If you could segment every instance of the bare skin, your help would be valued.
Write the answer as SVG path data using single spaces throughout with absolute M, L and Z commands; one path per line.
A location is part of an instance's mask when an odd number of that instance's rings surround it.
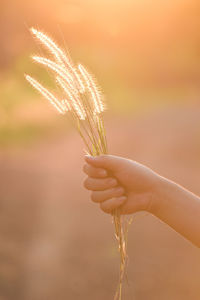
M 92 201 L 100 204 L 101 209 L 107 213 L 112 213 L 113 209 L 120 208 L 121 214 L 132 214 L 139 211 L 147 211 L 159 218 L 198 247 L 200 247 L 200 198 L 177 184 L 161 176 L 145 166 L 134 161 L 120 157 L 108 155 L 104 155 L 96 157 L 85 156 L 86 163 L 83 168 L 84 171 L 88 176 L 84 182 L 85 188 L 92 191 L 91 196 Z

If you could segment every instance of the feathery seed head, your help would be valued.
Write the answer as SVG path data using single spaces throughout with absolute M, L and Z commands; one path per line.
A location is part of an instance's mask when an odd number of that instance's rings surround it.
M 36 30 L 38 29 L 32 28 L 30 30 L 33 35 L 39 40 L 40 40 L 43 45 L 53 54 L 58 62 L 59 63 L 63 66 L 65 61 L 67 64 L 71 64 L 70 63 L 69 59 L 65 54 L 58 46 L 54 41 L 45 34 L 43 32 Z
M 62 66 L 56 63 L 49 59 L 43 57 L 33 56 L 32 55 L 32 59 L 37 62 L 46 66 L 50 69 L 56 73 L 66 81 L 69 82 L 70 85 L 72 89 L 76 88 L 73 86 L 75 85 L 72 77 L 70 73 L 66 72 L 65 68 Z
M 32 56 L 32 59 L 37 62 L 47 66 L 48 67 L 54 71 L 57 72 L 57 73 L 62 71 L 64 73 L 67 71 L 64 69 L 65 68 L 55 62 L 47 58 L 43 57 L 36 56 Z
M 59 113 L 64 114 L 65 112 L 63 105 L 60 102 L 56 97 L 45 88 L 36 80 L 30 76 L 29 75 L 25 75 L 26 80 L 37 90 L 38 90 L 40 94 L 41 94 L 59 111 Z
M 90 92 L 94 105 L 94 112 L 96 113 L 100 113 L 104 111 L 104 105 L 101 98 L 101 95 L 92 77 L 88 71 L 83 67 L 84 66 L 80 64 L 79 63 L 78 68 L 85 82 L 87 87 Z
M 40 31 L 34 28 L 31 28 L 30 30 L 33 35 L 42 42 L 42 43 L 53 55 L 56 59 L 57 61 L 62 67 L 67 68 L 68 73 L 70 73 L 74 79 L 77 85 L 78 89 L 80 93 L 84 93 L 85 89 L 84 85 L 77 71 L 73 66 L 72 62 L 71 61 L 52 39 L 50 39 L 47 35 Z
M 70 101 L 72 106 L 74 109 L 77 115 L 81 120 L 85 120 L 86 116 L 86 113 L 84 108 L 80 100 L 79 96 L 74 95 L 73 92 L 63 79 L 61 77 L 57 76 L 56 79 L 59 84 L 62 88 L 66 94 Z
M 30 30 L 32 34 L 36 35 L 38 31 L 34 28 L 32 27 L 31 26 Z
M 65 111 L 67 112 L 72 110 L 72 108 L 68 100 L 64 99 L 62 100 L 61 101 L 61 102 Z
M 73 70 L 75 77 L 77 80 L 79 92 L 82 94 L 85 92 L 85 87 L 82 80 L 77 71 L 76 68 L 73 68 Z

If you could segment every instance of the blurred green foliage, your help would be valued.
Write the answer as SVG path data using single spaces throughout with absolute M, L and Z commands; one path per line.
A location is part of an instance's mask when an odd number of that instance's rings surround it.
M 53 84 L 52 79 L 45 70 L 33 64 L 31 64 L 28 55 L 23 56 L 18 58 L 16 62 L 11 69 L 6 70 L 2 75 L 1 73 L 2 79 L 0 85 L 0 97 L 1 101 L 0 110 L 0 146 L 3 147 L 18 145 L 27 145 L 41 138 L 45 135 L 54 133 L 58 130 L 67 129 L 69 125 L 64 118 L 53 111 L 46 101 L 42 98 L 37 93 L 26 81 L 24 77 L 24 72 L 27 70 L 40 81 L 45 82 L 45 86 L 49 88 L 53 88 Z M 40 111 L 40 106 L 44 115 L 44 119 L 38 113 Z M 32 108 L 36 108 L 35 113 L 31 115 Z M 49 117 L 45 117 L 45 107 L 46 109 L 46 114 L 49 114 Z
M 158 108 L 176 104 L 181 105 L 185 102 L 196 101 L 199 97 L 200 62 L 198 58 L 198 49 L 200 44 L 198 8 L 195 0 L 173 1 L 174 0 L 164 1 L 115 1 L 103 1 L 77 0 L 74 4 L 70 1 L 54 0 L 50 2 L 46 0 L 42 2 L 38 0 L 33 1 L 17 0 L 12 1 L 12 7 L 7 0 L 1 0 L 0 23 L 4 29 L 0 36 L 1 47 L 0 64 L 0 146 L 4 146 L 26 144 L 52 132 L 66 130 L 69 126 L 67 119 L 57 115 L 48 104 L 24 79 L 24 73 L 28 73 L 52 90 L 58 92 L 51 76 L 45 69 L 31 61 L 30 56 L 33 52 L 38 55 L 46 55 L 42 48 L 32 37 L 28 29 L 32 26 L 36 26 L 48 33 L 61 45 L 69 47 L 71 56 L 75 62 L 81 61 L 97 78 L 99 84 L 103 91 L 108 108 L 107 115 L 125 114 L 132 118 L 136 114 L 147 112 Z
M 47 87 L 57 92 L 54 82 L 50 73 L 39 65 L 33 63 L 27 53 L 18 58 L 13 66 L 1 75 L 2 79 L 0 85 L 0 97 L 1 101 L 0 112 L 0 146 L 10 146 L 24 144 L 24 145 L 39 139 L 48 134 L 53 132 L 66 130 L 69 126 L 67 119 L 57 114 L 49 105 L 26 81 L 23 74 L 26 72 L 36 78 Z M 105 96 L 105 100 L 109 109 L 107 113 L 109 116 L 117 114 L 135 115 L 155 108 L 168 105 L 174 103 L 182 103 L 188 99 L 188 86 L 184 89 L 183 85 L 161 86 L 154 84 L 145 87 L 134 85 L 134 79 L 131 78 L 132 74 L 122 74 L 120 71 L 121 66 L 116 63 L 117 57 L 110 59 L 109 63 L 105 64 L 106 57 L 101 54 L 97 56 L 89 56 L 86 52 L 87 49 L 79 49 L 79 52 L 74 49 L 73 53 L 76 61 L 83 61 L 95 75 L 97 74 L 97 80 L 101 87 Z M 35 114 L 31 117 L 30 111 L 33 107 L 42 112 L 39 118 Z M 129 63 L 134 67 L 134 61 Z M 19 114 L 21 109 L 24 115 Z M 94 48 L 93 54 L 97 51 Z

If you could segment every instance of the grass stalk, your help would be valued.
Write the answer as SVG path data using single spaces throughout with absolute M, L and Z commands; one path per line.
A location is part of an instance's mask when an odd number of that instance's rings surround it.
M 49 50 L 50 54 L 54 56 L 55 61 L 42 57 L 34 56 L 33 60 L 41 64 L 52 72 L 55 79 L 61 88 L 62 94 L 64 101 L 60 100 L 51 93 L 38 82 L 27 74 L 26 79 L 62 114 L 68 113 L 82 140 L 86 147 L 86 150 L 90 155 L 95 156 L 103 154 L 108 154 L 108 149 L 105 126 L 102 114 L 105 108 L 105 106 L 102 100 L 102 96 L 91 74 L 81 65 L 75 66 L 71 60 L 55 42 L 42 32 L 32 28 L 31 33 Z M 125 228 L 122 218 L 120 214 L 120 209 L 115 209 L 112 214 L 115 232 L 115 236 L 117 240 L 120 259 L 119 277 L 119 281 L 115 295 L 114 300 L 122 300 L 122 287 L 125 271 L 127 259 L 127 240 L 128 226 Z

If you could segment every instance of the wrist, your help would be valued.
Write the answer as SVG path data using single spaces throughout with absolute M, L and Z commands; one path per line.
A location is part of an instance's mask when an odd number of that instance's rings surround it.
M 147 211 L 152 214 L 157 216 L 159 215 L 159 211 L 162 204 L 162 201 L 164 197 L 164 191 L 165 191 L 168 184 L 168 180 L 165 178 L 157 174 L 156 173 L 154 184 L 152 188 L 150 199 Z

